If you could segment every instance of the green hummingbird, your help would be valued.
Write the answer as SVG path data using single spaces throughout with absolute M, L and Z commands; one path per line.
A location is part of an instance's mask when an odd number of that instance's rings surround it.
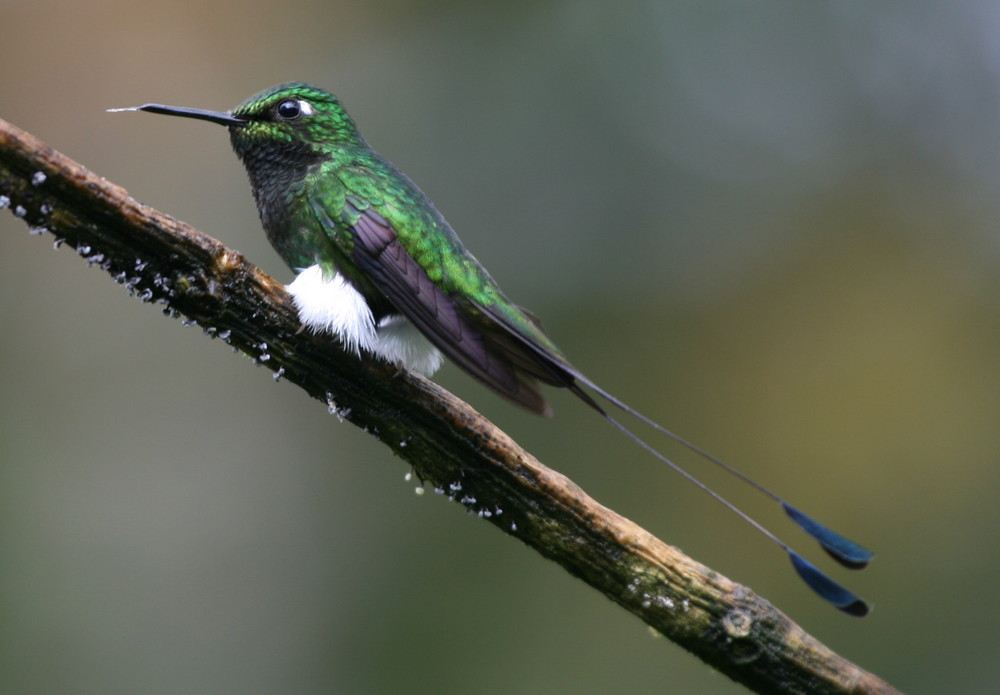
M 297 275 L 288 287 L 304 327 L 335 335 L 346 350 L 368 354 L 430 376 L 440 367 L 445 356 L 496 393 L 531 412 L 546 416 L 552 414 L 538 384 L 567 388 L 628 437 L 730 509 L 787 552 L 799 576 L 822 597 L 850 615 L 863 616 L 870 610 L 865 602 L 821 572 L 763 526 L 695 478 L 612 417 L 589 391 L 742 479 L 781 504 L 788 516 L 812 537 L 841 565 L 855 570 L 867 566 L 873 553 L 822 525 L 759 484 L 623 403 L 580 372 L 542 329 L 539 319 L 509 299 L 484 267 L 466 248 L 434 204 L 410 179 L 370 147 L 335 95 L 306 83 L 287 83 L 265 90 L 227 112 L 148 104 L 128 109 L 206 120 L 228 127 L 233 148 L 246 169 L 268 241 Z

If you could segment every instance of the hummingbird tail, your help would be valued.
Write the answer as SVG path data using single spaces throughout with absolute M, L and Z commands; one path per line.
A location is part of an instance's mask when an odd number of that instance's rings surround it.
M 592 389 L 602 398 L 617 408 L 641 421 L 703 458 L 742 480 L 780 504 L 786 513 L 798 526 L 815 539 L 826 552 L 842 566 L 852 569 L 863 569 L 873 557 L 872 552 L 821 524 L 803 513 L 766 488 L 739 471 L 647 417 L 604 390 L 580 373 L 573 373 L 577 383 L 568 385 L 568 389 L 627 437 L 734 513 L 786 552 L 799 576 L 814 592 L 845 613 L 858 617 L 866 616 L 870 609 L 866 602 L 836 582 L 804 559 L 789 546 L 765 527 L 652 446 L 613 417 L 597 400 L 581 387 L 581 383 Z

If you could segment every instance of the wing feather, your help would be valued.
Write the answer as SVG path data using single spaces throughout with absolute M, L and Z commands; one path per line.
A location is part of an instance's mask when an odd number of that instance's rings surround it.
M 424 270 L 402 245 L 392 225 L 375 210 L 369 208 L 361 212 L 353 226 L 354 240 L 352 259 L 375 287 L 443 353 L 471 375 L 499 394 L 530 411 L 547 416 L 552 413 L 541 394 L 534 376 L 554 384 L 553 375 L 540 366 L 532 353 L 519 348 L 519 341 L 508 336 L 506 323 L 498 325 L 492 317 L 475 307 L 461 306 L 462 297 L 450 295 L 433 282 Z M 475 321 L 476 313 L 484 320 Z

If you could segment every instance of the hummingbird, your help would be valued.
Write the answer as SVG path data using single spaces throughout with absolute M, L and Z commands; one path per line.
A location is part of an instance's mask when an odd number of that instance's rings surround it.
M 573 365 L 543 329 L 538 317 L 510 300 L 479 261 L 467 249 L 441 213 L 415 183 L 369 146 L 336 95 L 309 84 L 294 81 L 264 90 L 227 112 L 152 104 L 109 111 L 143 111 L 208 121 L 227 127 L 235 153 L 245 167 L 267 239 L 296 275 L 287 287 L 304 328 L 337 336 L 344 350 L 375 357 L 430 377 L 446 358 L 505 399 L 537 415 L 552 415 L 539 385 L 566 388 L 627 437 L 731 510 L 787 553 L 796 572 L 818 595 L 849 615 L 860 617 L 870 612 L 866 602 L 819 570 L 782 540 L 618 421 L 602 401 L 647 425 L 737 477 L 780 504 L 788 516 L 844 568 L 863 569 L 873 557 L 871 551 L 824 526 L 757 482 L 642 414 L 596 384 Z

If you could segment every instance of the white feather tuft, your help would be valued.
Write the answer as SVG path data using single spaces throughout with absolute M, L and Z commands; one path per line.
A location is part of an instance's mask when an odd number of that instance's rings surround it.
M 443 356 L 412 323 L 400 315 L 390 315 L 380 321 L 378 329 L 378 344 L 373 351 L 387 361 L 394 362 L 408 369 L 430 377 L 442 366 Z
M 325 279 L 321 266 L 313 265 L 301 271 L 286 288 L 292 296 L 302 324 L 314 332 L 330 332 L 338 336 L 346 348 L 359 355 L 361 350 L 374 351 L 377 341 L 373 316 L 363 296 L 338 274 L 331 279 Z
M 335 334 L 346 348 L 358 354 L 363 350 L 409 370 L 430 376 L 439 369 L 443 361 L 442 355 L 420 332 L 414 325 L 400 315 L 386 316 L 376 328 L 372 313 L 363 296 L 338 274 L 330 279 L 325 278 L 320 265 L 313 265 L 301 271 L 286 288 L 292 296 L 302 324 L 314 332 L 327 332 Z

